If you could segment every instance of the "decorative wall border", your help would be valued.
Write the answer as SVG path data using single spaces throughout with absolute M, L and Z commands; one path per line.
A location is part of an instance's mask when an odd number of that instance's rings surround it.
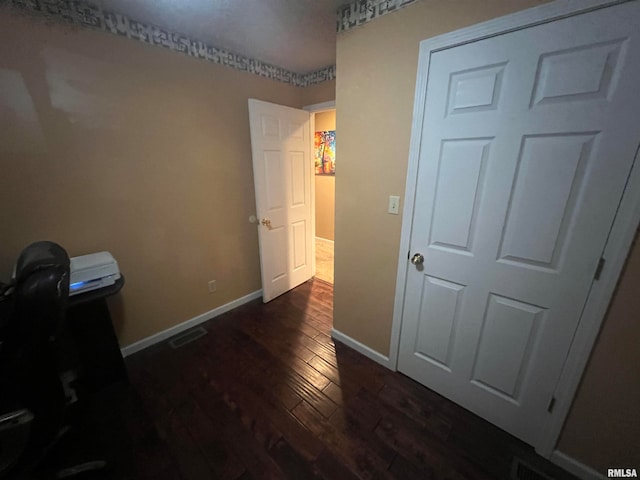
M 125 15 L 103 9 L 87 0 L 0 0 L 0 4 L 9 4 L 18 9 L 43 15 L 69 24 L 101 30 L 109 33 L 128 38 L 200 59 L 299 87 L 305 87 L 334 79 L 336 75 L 335 64 L 307 74 L 298 73 L 211 45 L 195 38 L 151 24 L 133 19 Z
M 339 8 L 337 12 L 338 16 L 337 25 L 337 32 L 339 33 L 364 24 L 386 14 L 395 12 L 399 9 L 412 4 L 418 0 L 357 0 Z

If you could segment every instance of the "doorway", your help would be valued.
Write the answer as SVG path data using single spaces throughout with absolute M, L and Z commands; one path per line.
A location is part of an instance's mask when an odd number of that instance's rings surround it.
M 309 106 L 302 110 L 249 98 L 249 110 L 252 154 L 256 199 L 256 217 L 252 221 L 258 225 L 262 283 L 262 296 L 265 303 L 311 278 L 316 274 L 316 243 L 319 251 L 320 269 L 316 278 L 333 286 L 333 248 L 335 181 L 335 102 Z
M 315 229 L 316 273 L 315 278 L 330 284 L 334 284 L 334 235 L 335 213 L 335 170 L 336 108 L 313 113 L 314 139 L 314 155 L 316 159 L 314 175 L 315 189 Z

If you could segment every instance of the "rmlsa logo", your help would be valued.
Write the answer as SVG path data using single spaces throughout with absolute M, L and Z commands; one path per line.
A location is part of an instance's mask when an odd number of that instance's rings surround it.
M 630 469 L 625 469 L 619 468 L 617 469 L 608 469 L 608 478 L 637 478 L 638 476 L 636 468 Z

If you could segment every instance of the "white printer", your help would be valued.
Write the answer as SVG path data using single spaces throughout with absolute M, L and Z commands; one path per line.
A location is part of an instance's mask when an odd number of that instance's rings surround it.
M 112 285 L 120 278 L 120 274 L 118 265 L 116 261 L 110 253 L 106 251 L 80 256 L 70 258 L 70 288 L 69 295 L 72 296 Z

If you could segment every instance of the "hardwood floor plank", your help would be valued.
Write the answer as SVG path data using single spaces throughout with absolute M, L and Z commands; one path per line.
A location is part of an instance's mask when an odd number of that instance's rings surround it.
M 337 385 L 341 385 L 341 380 L 340 373 L 337 367 L 325 361 L 321 358 L 316 355 L 311 359 L 307 363 L 316 370 L 321 373 L 324 377 L 328 379 L 333 383 Z M 324 389 L 328 384 L 323 387 Z
M 352 440 L 362 445 L 369 451 L 382 460 L 384 464 L 390 465 L 397 453 L 397 451 L 389 447 L 389 445 L 381 441 L 376 435 L 371 435 L 379 419 L 367 419 L 366 415 L 355 414 L 344 409 L 338 409 L 329 420 L 330 425 L 334 428 L 337 433 Z
M 326 325 L 322 322 L 318 321 L 313 317 L 296 308 L 291 308 L 285 303 L 283 305 L 275 305 L 269 304 L 265 305 L 265 313 L 270 316 L 270 320 L 276 323 L 282 328 L 281 332 L 285 332 L 292 333 L 296 336 L 303 334 L 311 338 L 315 337 L 326 329 Z
M 399 452 L 416 467 L 428 474 L 433 474 L 437 477 L 490 479 L 485 472 L 448 444 L 449 425 L 438 419 L 434 422 L 425 424 L 415 423 L 399 411 L 390 406 L 379 402 L 366 391 L 362 390 L 353 401 L 353 409 L 358 410 L 369 404 L 369 408 L 379 408 L 382 415 L 381 420 L 373 432 L 383 441 Z
M 413 429 L 416 426 L 429 431 L 431 434 L 444 441 L 448 440 L 452 427 L 451 421 L 440 415 L 433 409 L 429 408 L 428 404 L 417 404 L 411 397 L 402 395 L 390 395 L 388 394 L 394 390 L 385 385 L 385 386 L 378 395 L 378 399 L 381 400 L 384 405 L 388 405 L 404 415 L 404 418 L 410 421 Z M 375 401 L 370 399 L 372 403 Z
M 411 462 L 407 460 L 401 455 L 397 455 L 389 469 L 389 472 L 396 478 L 410 480 L 437 480 L 436 474 L 434 468 L 418 468 Z
M 328 333 L 321 332 L 319 334 L 314 337 L 313 337 L 316 342 L 326 345 L 333 345 L 333 340 L 330 335 L 326 334 Z
M 197 397 L 198 404 L 203 410 L 215 428 L 222 433 L 226 443 L 236 457 L 240 459 L 253 478 L 286 478 L 284 473 L 273 459 L 268 455 L 267 450 L 283 436 L 262 419 L 257 419 L 245 413 L 229 396 L 227 392 L 221 396 L 215 389 L 206 388 L 191 392 Z
M 374 403 L 359 401 L 361 397 L 361 389 L 355 395 L 353 395 L 345 402 L 341 411 L 348 419 L 360 429 L 368 433 L 373 432 L 383 418 L 384 410 Z M 333 414 L 332 419 L 337 415 Z
M 268 451 L 274 459 L 282 468 L 289 479 L 307 479 L 322 478 L 315 464 L 309 463 L 298 455 L 296 451 L 288 444 L 286 440 L 282 439 Z
M 302 402 L 293 411 L 294 415 L 315 435 L 323 441 L 329 450 L 337 457 L 357 476 L 364 479 L 381 478 L 393 478 L 386 472 L 392 460 L 385 461 L 377 456 L 364 444 L 341 431 L 332 425 L 325 419 L 306 402 Z
M 328 312 L 325 306 L 309 299 L 313 297 L 309 293 L 301 291 L 291 291 L 292 295 L 285 297 L 289 304 L 297 309 L 313 318 L 318 324 L 330 325 L 332 322 L 332 312 Z
M 272 334 L 274 326 L 272 322 L 261 322 L 259 318 L 252 321 L 248 321 L 242 326 L 242 330 L 250 335 L 257 341 L 271 351 L 277 352 L 278 356 L 295 356 L 305 362 L 314 356 L 314 353 L 299 342 L 299 338 L 301 334 L 307 334 L 292 328 L 287 330 L 279 328 L 277 337 Z M 311 330 L 310 335 L 318 334 L 315 329 Z
M 134 464 L 135 478 L 140 479 L 172 478 L 181 479 L 178 467 L 171 450 L 166 442 L 161 439 L 155 426 L 143 404 L 139 394 L 132 388 L 127 388 L 118 399 L 117 404 L 127 426 L 128 439 L 131 446 L 135 446 Z
M 178 409 L 178 413 L 183 421 L 188 427 L 189 432 L 195 443 L 199 446 L 201 454 L 208 464 L 211 471 L 215 478 L 224 479 L 237 479 L 247 470 L 240 460 L 227 448 L 227 444 L 220 438 L 217 432 L 218 425 L 213 424 L 198 405 L 194 404 L 182 404 Z
M 304 399 L 291 389 L 286 383 L 280 382 L 274 386 L 272 392 L 277 399 L 284 405 L 286 409 L 291 411 L 296 406 Z
M 322 389 L 326 387 L 330 381 L 319 372 L 297 358 L 293 358 L 289 356 L 282 356 L 280 351 L 270 351 L 263 345 L 257 342 L 249 335 L 241 331 L 237 331 L 230 334 L 230 340 L 236 342 L 233 351 L 227 350 L 229 356 L 243 362 L 247 369 L 252 369 L 252 364 L 260 369 L 260 374 L 256 376 L 257 382 L 265 382 L 269 381 L 274 385 L 284 382 L 288 385 L 291 391 L 311 404 L 326 417 L 330 416 L 337 407 L 332 401 L 322 393 Z M 208 356 L 215 356 L 211 350 Z
M 184 480 L 200 480 L 211 478 L 213 474 L 199 447 L 190 436 L 187 429 L 175 411 L 171 411 L 165 416 L 158 416 L 158 423 L 162 431 L 164 431 L 164 438 L 177 462 L 179 471 L 181 476 Z
M 328 450 L 324 450 L 315 462 L 315 464 L 322 477 L 326 480 L 357 480 L 358 478 L 344 463 Z
M 257 383 L 249 383 L 239 381 L 231 375 L 218 374 L 212 383 L 217 382 L 218 386 L 213 391 L 205 388 L 195 392 L 196 397 L 203 408 L 216 409 L 215 403 L 217 398 L 215 390 L 225 392 L 222 398 L 236 416 L 243 416 L 247 419 L 244 423 L 250 428 L 256 429 L 255 425 L 263 423 L 270 425 L 270 427 L 262 427 L 258 430 L 271 432 L 270 437 L 274 439 L 284 437 L 305 458 L 310 461 L 316 458 L 323 448 L 322 444 L 307 430 L 303 427 L 289 411 L 284 408 L 277 396 Z
M 321 358 L 328 363 L 336 367 L 338 366 L 335 348 L 331 345 L 322 344 L 310 337 L 305 336 L 300 339 L 300 341 L 303 345 L 317 356 Z
M 163 342 L 126 359 L 131 385 L 121 401 L 102 402 L 101 409 L 120 409 L 102 417 L 103 423 L 114 423 L 113 431 L 125 436 L 106 440 L 117 443 L 126 458 L 110 479 L 239 479 L 275 478 L 343 480 L 364 479 L 507 480 L 515 455 L 557 480 L 568 480 L 574 478 L 534 453 L 530 447 L 407 377 L 383 367 L 331 338 L 333 303 L 332 286 L 311 280 L 266 304 L 255 300 L 203 324 L 208 334 L 175 350 Z

